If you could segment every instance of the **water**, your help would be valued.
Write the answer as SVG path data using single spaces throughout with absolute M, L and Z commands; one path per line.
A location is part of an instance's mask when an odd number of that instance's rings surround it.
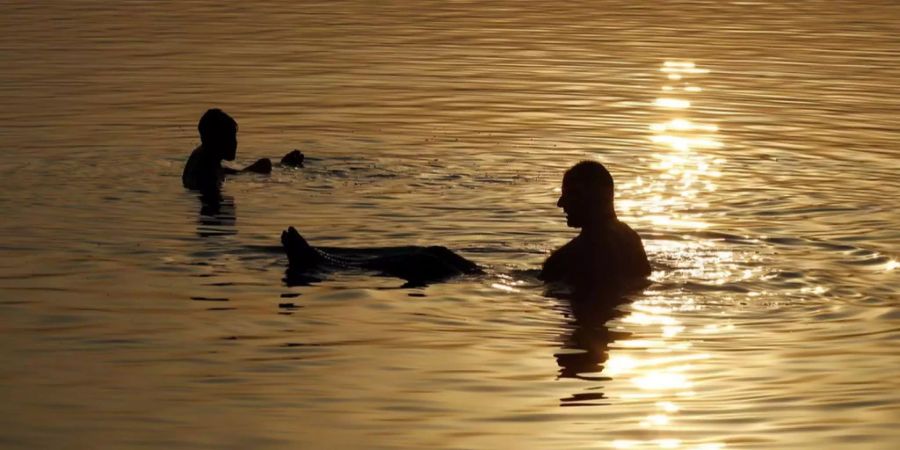
M 406 2 L 83 2 L 7 2 L 1 7 L 0 138 L 5 150 L 0 165 L 0 334 L 0 446 L 7 448 L 645 448 L 712 449 L 895 448 L 900 440 L 900 363 L 898 159 L 900 8 L 894 1 L 686 2 Z M 655 269 L 652 286 L 587 325 L 573 321 L 566 306 L 524 273 L 574 235 L 554 205 L 564 168 L 585 157 L 607 164 L 616 179 L 619 215 L 641 233 Z M 273 248 L 286 225 L 296 225 L 315 245 L 370 246 L 441 243 L 488 267 L 490 274 L 417 289 L 399 289 L 401 281 L 348 272 L 309 287 L 286 287 L 281 280 L 286 260 Z M 242 164 L 298 148 L 308 155 L 308 168 L 230 179 L 219 212 L 203 211 L 195 195 L 180 188 L 181 165 L 197 142 L 195 122 L 211 106 L 222 107 L 240 122 L 238 159 Z

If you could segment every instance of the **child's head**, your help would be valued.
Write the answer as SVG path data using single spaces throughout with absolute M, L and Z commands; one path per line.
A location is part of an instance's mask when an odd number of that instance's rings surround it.
M 207 111 L 201 118 L 198 124 L 198 128 L 203 146 L 207 149 L 213 152 L 225 160 L 234 160 L 236 155 L 237 142 L 236 135 L 238 127 L 236 121 L 230 116 L 218 108 L 214 108 Z

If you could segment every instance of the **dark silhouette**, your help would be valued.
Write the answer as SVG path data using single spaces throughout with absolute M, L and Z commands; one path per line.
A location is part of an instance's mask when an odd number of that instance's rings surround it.
M 628 298 L 617 294 L 596 290 L 590 293 L 583 292 L 579 294 L 548 291 L 544 294 L 560 301 L 559 306 L 567 320 L 566 331 L 561 338 L 563 351 L 556 352 L 554 356 L 560 369 L 558 378 L 573 378 L 588 381 L 601 382 L 610 380 L 601 373 L 609 356 L 609 346 L 613 342 L 630 338 L 632 333 L 610 330 L 607 321 L 627 315 L 617 307 L 629 302 Z M 605 394 L 599 389 L 603 386 L 595 386 L 585 391 L 560 399 L 561 406 L 585 406 L 605 404 Z
M 204 190 L 199 196 L 201 207 L 199 212 L 197 232 L 200 237 L 210 237 L 236 234 L 235 226 L 237 219 L 235 203 L 232 196 L 224 195 L 218 190 Z
M 639 285 L 651 271 L 640 237 L 636 232 L 617 219 L 613 206 L 613 179 L 602 164 L 592 161 L 583 161 L 570 168 L 563 177 L 562 194 L 557 204 L 566 212 L 568 226 L 582 229 L 577 237 L 551 254 L 544 263 L 539 278 L 546 282 L 562 282 L 573 287 L 581 294 L 589 292 L 619 292 Z M 286 280 L 289 284 L 301 284 L 319 280 L 312 275 L 326 270 L 349 269 L 362 269 L 405 279 L 408 286 L 422 285 L 457 275 L 482 273 L 478 265 L 458 255 L 445 247 L 397 247 L 364 249 L 314 248 L 291 226 L 282 233 L 281 240 L 289 262 Z
M 614 208 L 614 186 L 612 177 L 602 164 L 594 161 L 582 161 L 567 171 L 563 177 L 562 192 L 557 204 L 565 212 L 569 227 L 581 228 L 579 235 L 551 254 L 544 263 L 539 277 L 546 282 L 562 282 L 573 289 L 567 293 L 548 289 L 545 295 L 564 301 L 564 312 L 568 319 L 567 332 L 562 339 L 562 346 L 565 350 L 554 355 L 560 368 L 559 377 L 603 382 L 610 379 L 602 375 L 611 342 L 631 337 L 630 333 L 610 330 L 606 323 L 625 314 L 617 308 L 628 302 L 626 291 L 643 286 L 651 270 L 640 236 L 628 226 L 618 220 Z M 585 406 L 605 404 L 605 394 L 598 387 L 560 399 L 561 406 Z
M 400 278 L 407 281 L 404 287 L 413 287 L 426 285 L 432 282 L 441 281 L 456 275 L 482 273 L 481 269 L 474 263 L 442 246 L 411 246 L 356 249 L 328 248 L 315 248 L 309 245 L 293 226 L 282 232 L 281 241 L 290 263 L 285 277 L 288 284 L 306 284 L 311 281 L 319 281 L 315 274 L 326 270 L 347 269 L 355 269 L 373 271 L 382 275 Z
M 185 188 L 207 192 L 214 192 L 220 187 L 225 175 L 247 172 L 266 174 L 271 173 L 272 163 L 268 158 L 262 158 L 242 170 L 238 170 L 222 166 L 222 160 L 232 161 L 236 158 L 238 125 L 235 120 L 220 109 L 210 109 L 201 118 L 198 124 L 198 129 L 201 139 L 201 144 L 191 154 L 184 168 L 182 176 L 182 181 Z
M 284 156 L 280 161 L 280 165 L 284 167 L 297 167 L 301 168 L 305 166 L 303 165 L 305 157 L 300 151 L 295 149 Z
M 589 289 L 602 288 L 611 292 L 620 291 L 634 287 L 644 282 L 651 270 L 640 236 L 626 224 L 618 220 L 614 207 L 614 186 L 612 177 L 603 165 L 595 161 L 581 161 L 568 170 L 563 177 L 562 192 L 557 204 L 566 213 L 568 226 L 581 229 L 579 235 L 553 253 L 545 260 L 539 278 L 546 282 L 563 282 L 578 289 Z

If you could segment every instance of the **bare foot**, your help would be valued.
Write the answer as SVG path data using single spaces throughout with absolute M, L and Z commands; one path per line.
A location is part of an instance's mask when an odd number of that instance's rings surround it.
M 314 266 L 322 261 L 322 257 L 316 250 L 311 247 L 295 228 L 291 226 L 281 234 L 281 241 L 284 249 L 289 261 L 289 267 L 297 269 L 301 269 Z

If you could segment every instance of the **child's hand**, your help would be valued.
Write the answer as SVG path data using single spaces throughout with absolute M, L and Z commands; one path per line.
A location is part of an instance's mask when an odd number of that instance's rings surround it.
M 250 172 L 263 174 L 267 174 L 271 173 L 272 169 L 272 165 L 271 161 L 267 158 L 263 158 L 258 160 L 254 163 L 244 169 L 243 168 L 243 172 Z
M 280 165 L 287 167 L 303 167 L 304 155 L 300 151 L 295 149 L 284 156 L 281 160 Z

